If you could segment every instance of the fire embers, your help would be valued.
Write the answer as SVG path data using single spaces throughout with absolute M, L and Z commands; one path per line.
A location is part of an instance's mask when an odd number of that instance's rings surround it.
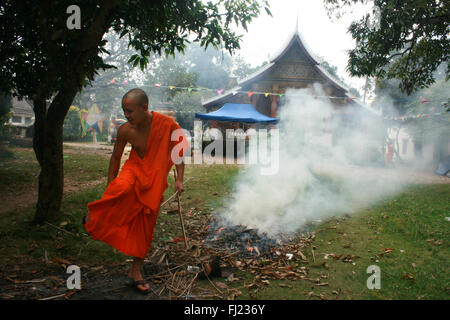
M 211 230 L 210 235 L 206 238 L 205 243 L 213 248 L 228 249 L 234 252 L 239 252 L 239 255 L 243 257 L 251 257 L 263 255 L 273 255 L 276 248 L 280 246 L 281 242 L 271 238 L 264 234 L 259 234 L 256 229 L 249 229 L 246 227 L 241 225 L 231 226 L 227 226 L 221 221 L 216 221 L 211 224 L 210 229 Z

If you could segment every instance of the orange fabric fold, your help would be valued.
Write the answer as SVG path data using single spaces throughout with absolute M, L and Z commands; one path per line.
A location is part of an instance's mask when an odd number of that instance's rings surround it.
M 161 203 L 164 201 L 163 193 L 168 186 L 168 175 L 174 163 L 172 157 L 172 150 L 179 151 L 178 155 L 181 156 L 190 147 L 186 137 L 181 130 L 177 141 L 172 141 L 172 133 L 181 127 L 171 118 L 152 110 L 153 117 L 147 144 L 146 154 L 142 160 L 134 149 L 130 152 L 130 156 L 123 165 L 119 175 L 108 185 L 101 199 L 87 204 L 90 216 L 89 220 L 84 226 L 94 240 L 100 240 L 114 247 L 125 254 L 143 259 L 150 249 L 153 239 L 154 230 Z

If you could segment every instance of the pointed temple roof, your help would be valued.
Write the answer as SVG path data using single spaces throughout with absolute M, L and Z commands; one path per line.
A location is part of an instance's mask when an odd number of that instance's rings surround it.
M 315 82 L 319 79 L 330 84 L 330 85 L 344 97 L 349 95 L 347 95 L 348 88 L 332 76 L 320 65 L 321 59 L 312 52 L 306 44 L 296 26 L 296 27 L 287 39 L 288 40 L 275 55 L 271 58 L 269 63 L 254 73 L 243 79 L 239 80 L 237 86 L 225 92 L 221 95 L 211 98 L 203 103 L 203 107 L 208 107 L 218 103 L 220 103 L 233 96 L 235 92 L 241 90 L 255 82 L 274 72 L 276 68 L 283 64 L 283 60 L 290 59 L 296 59 L 302 63 L 311 66 L 317 80 L 312 79 L 308 82 Z M 301 80 L 301 75 L 298 80 L 304 82 L 304 79 Z

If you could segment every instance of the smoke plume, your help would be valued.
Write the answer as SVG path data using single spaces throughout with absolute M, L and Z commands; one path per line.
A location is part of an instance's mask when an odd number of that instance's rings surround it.
M 251 165 L 244 169 L 238 179 L 228 205 L 221 214 L 223 219 L 231 225 L 244 225 L 250 228 L 256 228 L 261 232 L 273 237 L 281 233 L 288 234 L 303 228 L 309 222 L 353 212 L 371 205 L 401 190 L 406 184 L 390 179 L 385 169 L 377 168 L 384 161 L 382 147 L 385 131 L 379 122 L 379 117 L 368 112 L 360 112 L 358 108 L 348 109 L 349 115 L 336 112 L 328 99 L 310 97 L 310 91 L 302 90 L 291 90 L 286 93 L 286 102 L 280 107 L 279 118 L 279 167 L 277 173 L 270 175 L 261 175 L 261 164 Z M 326 96 L 319 85 L 314 88 L 317 96 Z M 330 133 L 335 132 L 334 142 Z

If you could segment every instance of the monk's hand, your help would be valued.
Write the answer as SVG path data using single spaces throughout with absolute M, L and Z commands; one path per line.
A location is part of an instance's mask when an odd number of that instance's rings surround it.
M 175 186 L 174 184 L 175 190 L 176 193 L 177 191 L 180 195 L 184 190 L 183 182 L 178 180 L 176 181 L 175 182 Z

